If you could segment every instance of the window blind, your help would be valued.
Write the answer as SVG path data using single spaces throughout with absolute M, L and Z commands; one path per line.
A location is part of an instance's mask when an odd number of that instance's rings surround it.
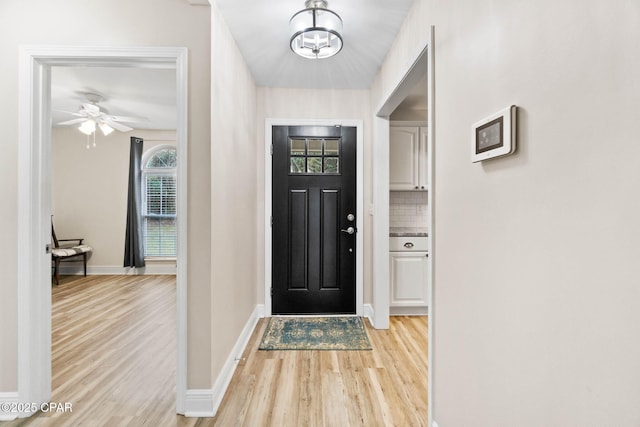
M 176 176 L 171 174 L 157 174 L 149 173 L 144 175 L 144 193 L 143 214 L 145 246 L 145 256 L 154 257 L 175 257 L 177 252 L 176 211 L 176 197 L 177 191 Z

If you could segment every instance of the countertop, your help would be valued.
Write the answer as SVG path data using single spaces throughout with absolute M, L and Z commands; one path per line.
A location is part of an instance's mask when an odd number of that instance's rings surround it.
M 426 228 L 401 227 L 390 227 L 389 237 L 428 237 L 428 232 Z

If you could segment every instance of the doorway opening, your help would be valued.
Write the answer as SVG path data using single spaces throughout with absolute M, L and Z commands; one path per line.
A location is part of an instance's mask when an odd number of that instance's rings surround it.
M 427 200 L 427 223 L 428 237 L 425 248 L 428 254 L 426 280 L 422 285 L 426 288 L 426 297 L 428 301 L 428 351 L 425 356 L 428 360 L 429 372 L 433 372 L 434 360 L 434 291 L 435 287 L 434 260 L 437 255 L 434 251 L 436 237 L 434 228 L 435 220 L 435 173 L 435 128 L 434 33 L 434 26 L 430 30 L 423 50 L 417 54 L 416 59 L 396 86 L 382 103 L 378 110 L 374 119 L 374 168 L 373 196 L 376 206 L 390 206 L 389 160 L 390 136 L 390 116 L 426 75 L 426 98 L 427 104 L 425 137 L 427 149 L 426 179 L 428 183 Z M 374 220 L 373 274 L 374 278 L 373 290 L 374 310 L 376 327 L 388 329 L 391 300 L 390 277 L 390 239 L 389 234 L 390 218 L 388 209 L 376 209 Z M 433 423 L 433 374 L 427 378 L 428 390 L 428 426 Z M 417 186 L 424 185 L 418 181 Z
M 186 218 L 187 214 L 187 48 L 137 48 L 46 46 L 27 46 L 20 50 L 20 84 L 19 89 L 20 111 L 19 134 L 20 138 L 19 165 L 19 222 L 18 237 L 21 244 L 18 253 L 18 394 L 20 401 L 44 403 L 49 401 L 51 394 L 51 282 L 50 274 L 51 258 L 48 249 L 51 238 L 50 218 L 51 206 L 51 82 L 52 66 L 76 67 L 124 67 L 170 69 L 175 70 L 177 120 L 176 125 L 177 175 L 177 250 L 176 283 L 177 328 L 176 411 L 184 414 L 186 387 L 187 333 L 186 306 L 187 272 L 186 268 L 187 252 Z M 21 412 L 20 417 L 32 415 Z

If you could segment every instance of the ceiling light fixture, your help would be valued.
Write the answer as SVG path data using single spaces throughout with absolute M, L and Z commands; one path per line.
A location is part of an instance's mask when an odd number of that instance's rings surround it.
M 343 42 L 341 34 L 343 26 L 342 20 L 339 15 L 327 8 L 328 4 L 326 0 L 306 0 L 304 9 L 294 14 L 290 21 L 290 29 L 291 33 L 290 46 L 293 52 L 305 58 L 314 59 L 322 59 L 331 57 L 338 53 L 343 47 Z
M 99 127 L 105 137 L 113 132 L 114 128 L 110 126 L 106 123 L 101 121 L 97 122 L 93 119 L 88 119 L 82 123 L 78 126 L 78 130 L 86 135 L 87 135 L 87 141 L 86 148 L 89 149 L 90 147 L 90 137 L 93 136 L 93 146 L 96 147 L 96 127 Z
M 114 128 L 103 122 L 98 125 L 102 132 L 104 136 L 107 136 L 114 131 Z
M 81 132 L 88 136 L 94 133 L 96 129 L 96 123 L 92 120 L 87 120 L 83 122 L 82 122 L 80 126 L 78 128 Z

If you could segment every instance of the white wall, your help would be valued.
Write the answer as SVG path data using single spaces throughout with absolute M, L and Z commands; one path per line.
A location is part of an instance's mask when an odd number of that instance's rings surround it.
M 96 146 L 86 150 L 86 136 L 74 128 L 54 128 L 52 135 L 52 210 L 57 238 L 76 237 L 84 237 L 84 243 L 92 246 L 93 251 L 88 260 L 88 271 L 115 271 L 122 268 L 124 252 L 129 166 L 130 136 L 144 138 L 144 153 L 158 145 L 175 145 L 175 131 L 136 130 L 128 133 L 114 132 L 106 137 L 98 132 L 96 139 Z
M 255 249 L 257 244 L 256 232 L 258 188 L 256 172 L 257 156 L 255 147 L 256 133 L 256 85 L 225 23 L 214 5 L 212 11 L 212 85 L 211 208 L 212 252 L 209 260 L 212 269 L 211 320 L 213 351 L 210 363 L 215 377 L 221 374 L 222 366 L 230 353 L 244 326 L 258 302 L 255 295 L 257 262 Z
M 518 2 L 507 0 L 459 0 L 452 2 L 417 0 L 372 90 L 373 105 L 377 107 L 415 56 L 416 46 L 426 41 L 427 24 L 435 24 L 436 119 L 435 220 L 435 307 L 434 378 L 434 418 L 440 426 L 640 426 L 640 309 L 640 272 L 637 259 L 640 236 L 640 168 L 637 160 L 640 155 L 636 126 L 640 109 L 640 59 L 637 42 L 640 37 L 640 2 L 625 0 L 610 3 L 593 0 Z M 520 106 L 517 155 L 476 165 L 469 162 L 470 124 L 512 103 Z
M 0 71 L 0 127 L 3 132 L 0 161 L 0 191 L 5 209 L 0 210 L 0 233 L 4 240 L 0 250 L 3 276 L 0 284 L 0 392 L 16 390 L 17 326 L 17 260 L 16 256 L 18 220 L 17 214 L 18 116 L 18 60 L 19 44 L 138 46 L 186 46 L 189 50 L 189 148 L 189 189 L 188 248 L 190 256 L 188 262 L 188 388 L 205 388 L 211 386 L 210 349 L 211 336 L 209 319 L 210 295 L 210 190 L 210 13 L 208 7 L 190 6 L 186 1 L 166 0 L 145 1 L 107 0 L 67 0 L 52 2 L 41 0 L 25 2 L 18 0 L 3 0 L 0 4 L 0 53 L 2 60 Z
M 371 231 L 372 223 L 371 218 L 367 213 L 371 198 L 371 128 L 370 95 L 368 90 L 317 90 L 258 87 L 257 116 L 258 125 L 256 150 L 257 158 L 257 183 L 260 189 L 264 188 L 265 158 L 265 139 L 265 119 L 329 119 L 362 120 L 364 125 L 364 213 L 364 303 L 371 303 L 371 287 Z M 264 191 L 259 191 L 258 196 L 257 229 L 257 244 L 258 276 L 261 280 L 256 289 L 257 300 L 264 301 L 264 246 L 264 228 L 265 208 Z

